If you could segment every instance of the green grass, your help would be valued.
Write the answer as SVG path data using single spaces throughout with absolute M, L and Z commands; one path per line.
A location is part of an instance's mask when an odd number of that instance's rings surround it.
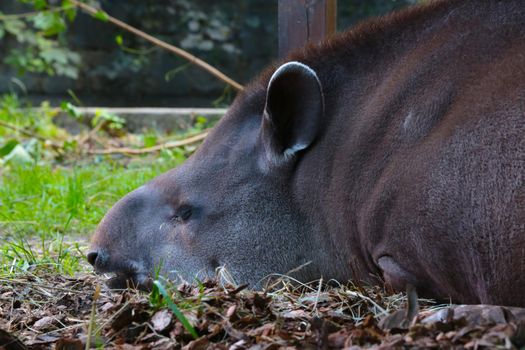
M 67 233 L 84 234 L 93 228 L 111 204 L 130 191 L 144 183 L 158 174 L 174 166 L 174 162 L 159 162 L 151 161 L 145 162 L 139 162 L 126 165 L 115 163 L 81 164 L 68 167 L 54 167 L 47 165 L 18 166 L 5 173 L 0 179 L 0 197 L 2 201 L 2 209 L 0 213 L 0 224 L 7 227 L 7 234 L 18 234 L 48 237 L 56 232 Z
M 62 272 L 73 273 L 78 267 L 82 246 L 106 212 L 119 198 L 161 173 L 177 165 L 182 159 L 172 159 L 150 157 L 137 159 L 126 163 L 106 159 L 97 163 L 78 164 L 66 167 L 48 165 L 15 166 L 4 170 L 0 178 L 0 236 L 0 273 L 12 273 L 13 269 L 25 269 L 39 265 L 53 265 Z
M 83 259 L 81 251 L 97 224 L 110 207 L 121 197 L 161 173 L 179 164 L 183 157 L 159 157 L 151 156 L 130 161 L 113 161 L 109 158 L 102 159 L 97 162 L 83 162 L 65 167 L 48 164 L 19 165 L 4 169 L 0 175 L 0 273 L 11 273 L 15 270 L 33 268 L 38 265 L 52 266 L 61 272 L 72 273 L 79 269 L 79 259 Z

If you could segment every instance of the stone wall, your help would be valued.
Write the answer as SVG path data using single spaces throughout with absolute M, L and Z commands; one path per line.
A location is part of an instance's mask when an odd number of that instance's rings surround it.
M 66 38 L 68 45 L 82 56 L 81 76 L 76 80 L 32 74 L 27 74 L 19 78 L 33 101 L 48 100 L 55 104 L 68 97 L 67 91 L 72 89 L 84 105 L 123 106 L 218 106 L 228 104 L 235 93 L 214 77 L 171 54 L 154 47 L 138 38 L 111 25 L 80 14 L 71 26 Z M 218 68 L 239 82 L 246 83 L 277 56 L 277 0 L 231 0 L 227 1 L 195 0 L 103 0 L 103 7 L 110 14 L 159 38 L 184 48 Z M 340 31 L 364 17 L 387 12 L 415 0 L 338 0 L 338 26 Z M 20 91 L 12 79 L 17 74 L 0 61 L 0 93 L 13 89 Z M 13 0 L 1 0 L 0 11 L 7 13 L 28 11 Z M 0 40 L 0 52 L 4 52 L 16 43 Z M 122 35 L 124 50 L 117 45 L 115 39 L 116 35 Z

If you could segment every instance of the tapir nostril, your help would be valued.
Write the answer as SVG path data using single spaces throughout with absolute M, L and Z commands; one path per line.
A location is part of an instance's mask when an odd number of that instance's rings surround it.
M 96 261 L 98 256 L 98 252 L 89 252 L 87 255 L 87 259 L 89 263 L 93 266 L 95 266 Z

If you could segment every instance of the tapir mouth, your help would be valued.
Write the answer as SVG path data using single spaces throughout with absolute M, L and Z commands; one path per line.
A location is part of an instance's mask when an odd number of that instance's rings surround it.
M 143 273 L 127 273 L 117 272 L 114 277 L 109 278 L 106 282 L 109 288 L 114 289 L 123 289 L 132 288 L 146 291 L 150 291 L 153 285 L 153 281 L 149 274 Z

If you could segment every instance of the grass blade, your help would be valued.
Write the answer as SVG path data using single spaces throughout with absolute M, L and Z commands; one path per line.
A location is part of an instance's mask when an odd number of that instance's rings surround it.
M 168 306 L 180 322 L 181 322 L 183 326 L 190 334 L 194 339 L 198 338 L 197 332 L 194 327 L 190 324 L 188 320 L 176 305 L 171 298 L 160 281 L 156 280 L 154 284 L 158 289 L 165 299 Z

